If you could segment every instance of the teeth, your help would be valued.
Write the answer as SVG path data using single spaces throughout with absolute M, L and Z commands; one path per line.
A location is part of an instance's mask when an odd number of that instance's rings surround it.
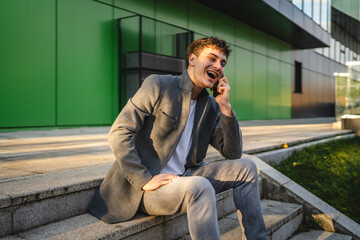
M 217 73 L 212 71 L 207 71 L 207 73 L 212 79 L 216 79 L 217 77 Z

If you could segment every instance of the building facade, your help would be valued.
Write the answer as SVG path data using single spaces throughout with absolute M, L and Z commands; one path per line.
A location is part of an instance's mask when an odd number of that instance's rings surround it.
M 231 86 L 231 103 L 239 120 L 268 119 L 283 119 L 307 117 L 333 117 L 335 113 L 335 80 L 333 72 L 346 72 L 345 61 L 359 60 L 360 52 L 357 25 L 347 30 L 347 24 L 359 24 L 359 1 L 349 0 L 353 6 L 344 6 L 343 1 L 327 0 L 223 0 L 220 7 L 218 1 L 192 0 L 98 0 L 0 0 L 0 132 L 22 128 L 96 126 L 108 125 L 112 123 L 127 100 L 140 85 L 144 77 L 151 73 L 166 73 L 177 74 L 184 69 L 184 53 L 187 43 L 202 36 L 217 36 L 228 41 L 233 49 L 225 71 Z

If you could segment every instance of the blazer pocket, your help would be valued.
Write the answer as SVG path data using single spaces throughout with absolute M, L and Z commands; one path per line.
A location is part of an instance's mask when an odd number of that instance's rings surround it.
M 159 112 L 156 116 L 156 120 L 155 118 L 153 133 L 158 136 L 161 137 L 165 137 L 169 135 L 175 128 L 177 124 L 177 120 L 164 112 L 163 111 L 159 111 Z

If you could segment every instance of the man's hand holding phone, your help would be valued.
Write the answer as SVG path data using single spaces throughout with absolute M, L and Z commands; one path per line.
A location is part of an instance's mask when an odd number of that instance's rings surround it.
M 232 113 L 232 109 L 229 101 L 229 97 L 230 87 L 227 79 L 226 76 L 222 75 L 218 81 L 216 82 L 211 90 L 215 99 L 215 100 L 218 104 L 222 113 L 223 114 L 227 116 L 233 116 Z

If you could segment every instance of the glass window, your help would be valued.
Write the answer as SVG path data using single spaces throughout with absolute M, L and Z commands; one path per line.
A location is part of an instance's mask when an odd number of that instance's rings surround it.
M 301 10 L 303 9 L 302 2 L 302 0 L 293 0 L 292 3 Z
M 304 0 L 303 3 L 303 9 L 304 13 L 308 15 L 308 16 L 312 18 L 313 2 L 312 0 Z
M 327 3 L 328 5 L 328 0 L 322 0 L 321 5 L 321 17 L 320 24 L 323 29 L 327 30 L 328 23 L 326 22 L 328 21 L 327 18 L 327 14 L 328 16 L 327 12 L 328 8 Z
M 328 0 L 328 2 L 327 7 L 328 5 L 327 14 L 327 22 L 328 26 L 327 29 L 330 34 L 331 32 L 331 0 Z
M 313 0 L 313 19 L 316 23 L 320 24 L 321 16 L 320 11 L 321 13 L 321 0 Z
M 330 54 L 330 58 L 334 60 L 335 60 L 335 41 L 332 37 L 331 39 L 330 44 L 330 50 L 329 48 Z
M 334 48 L 335 56 L 335 61 L 340 62 L 340 42 L 336 41 L 335 42 L 335 50 Z
M 302 93 L 302 63 L 300 62 L 295 61 L 295 75 L 294 77 L 295 81 L 294 88 L 294 93 Z
M 316 48 L 315 51 L 320 54 L 322 54 L 322 48 Z
M 352 51 L 352 55 L 350 56 L 352 56 L 352 60 L 357 60 L 357 56 L 356 52 Z
M 340 45 L 340 63 L 345 64 L 345 46 L 341 44 Z

